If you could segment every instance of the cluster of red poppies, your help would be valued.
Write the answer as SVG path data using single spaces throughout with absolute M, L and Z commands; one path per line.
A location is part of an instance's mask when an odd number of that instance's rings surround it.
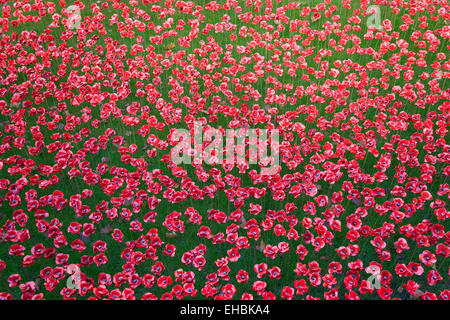
M 54 1 L 0 0 L 0 299 L 181 299 L 187 297 L 221 299 L 448 299 L 450 235 L 447 229 L 450 163 L 448 132 L 450 110 L 449 69 L 450 7 L 445 0 L 308 1 L 280 0 L 219 0 L 215 1 L 147 0 Z M 204 129 L 262 129 L 279 131 L 279 166 L 270 174 L 260 174 L 265 161 L 250 165 L 246 148 L 237 150 L 245 159 L 237 164 L 195 162 L 177 165 L 170 156 L 177 128 L 197 132 L 199 122 Z M 207 138 L 189 157 L 208 148 Z

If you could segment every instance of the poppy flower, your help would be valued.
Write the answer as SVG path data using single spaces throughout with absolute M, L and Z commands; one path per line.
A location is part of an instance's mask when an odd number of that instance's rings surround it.
M 0 242 L 6 249 L 0 255 L 0 273 L 7 281 L 0 283 L 0 299 L 109 299 L 113 300 L 252 299 L 400 299 L 408 295 L 425 300 L 448 299 L 446 263 L 449 251 L 446 221 L 450 215 L 446 205 L 450 192 L 446 178 L 450 172 L 447 141 L 449 96 L 445 81 L 449 76 L 448 56 L 443 45 L 448 37 L 448 9 L 443 1 L 411 4 L 402 0 L 386 5 L 378 3 L 383 12 L 383 20 L 369 4 L 344 1 L 339 5 L 327 0 L 310 6 L 292 0 L 278 3 L 256 1 L 209 3 L 136 1 L 100 1 L 89 6 L 78 0 L 71 7 L 65 2 L 5 3 L 2 9 L 2 48 L 6 63 L 1 64 L 0 113 Z M 76 289 L 64 285 L 69 266 L 78 265 L 80 281 Z M 38 270 L 40 281 L 16 266 Z

